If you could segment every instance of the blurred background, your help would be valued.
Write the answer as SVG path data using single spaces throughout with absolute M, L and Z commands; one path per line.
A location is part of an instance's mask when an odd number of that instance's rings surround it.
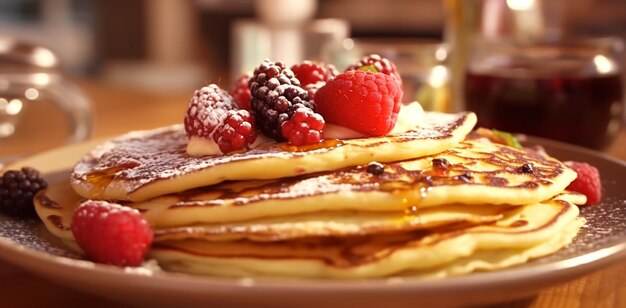
M 338 41 L 348 38 L 368 40 L 381 39 L 400 41 L 443 41 L 446 24 L 446 3 L 456 1 L 428 0 L 397 0 L 386 2 L 375 0 L 258 1 L 250 0 L 106 0 L 1 0 L 0 5 L 0 34 L 15 37 L 50 48 L 61 58 L 65 70 L 69 73 L 115 81 L 130 71 L 141 70 L 140 65 L 169 66 L 175 73 L 175 67 L 185 72 L 183 79 L 193 79 L 193 73 L 202 74 L 201 79 L 230 79 L 235 71 L 248 69 L 246 59 L 254 50 L 259 58 L 272 55 L 270 37 L 277 39 L 271 28 L 275 24 L 307 33 L 303 39 L 315 42 L 304 42 L 302 47 L 291 46 L 294 51 L 293 61 L 303 57 L 318 58 L 324 56 L 320 42 L 328 44 L 329 36 Z M 549 0 L 558 11 L 548 18 L 566 31 L 581 34 L 626 36 L 626 2 L 619 0 Z M 281 10 L 270 7 L 277 4 L 288 7 L 284 16 L 280 16 Z M 293 42 L 288 33 L 282 33 L 284 39 Z M 489 2 L 489 0 L 468 0 L 464 2 Z
M 194 90 L 208 83 L 216 83 L 228 89 L 235 78 L 254 69 L 265 57 L 292 64 L 307 59 L 332 63 L 341 70 L 364 55 L 375 52 L 395 61 L 404 80 L 405 101 L 419 100 L 427 110 L 456 111 L 466 108 L 464 82 L 472 57 L 473 43 L 483 38 L 521 41 L 544 40 L 557 41 L 567 37 L 626 37 L 626 0 L 392 0 L 124 0 L 0 0 L 0 14 L 0 46 L 0 90 L 7 93 L 0 101 L 0 154 L 33 152 L 35 148 L 32 143 L 25 146 L 19 128 L 29 134 L 40 129 L 29 121 L 17 121 L 17 113 L 27 113 L 29 101 L 55 101 L 72 99 L 45 94 L 49 85 L 55 83 L 55 75 L 63 83 L 57 92 L 79 96 L 87 102 L 80 113 L 69 116 L 71 124 L 56 123 L 49 110 L 40 109 L 38 114 L 46 114 L 47 128 L 67 126 L 66 131 L 73 131 L 73 141 L 93 136 L 107 136 L 128 130 L 180 122 L 187 100 Z M 17 95 L 8 90 L 15 82 L 2 81 L 2 77 L 38 70 L 50 73 L 43 84 L 39 75 L 29 79 Z M 609 106 L 612 121 L 620 119 L 618 124 L 603 123 L 603 132 L 611 130 L 608 141 L 590 146 L 600 148 L 609 143 L 620 128 L 623 111 L 619 84 L 620 102 Z M 607 57 L 620 75 L 624 58 L 618 45 L 616 53 Z M 37 143 L 40 149 L 62 141 L 66 132 Z M 61 114 L 75 111 L 77 103 L 62 103 Z M 76 127 L 84 126 L 81 119 L 89 125 L 77 134 Z M 32 55 L 47 49 L 44 57 Z M 17 42 L 26 46 L 15 48 Z M 140 122 L 137 118 L 138 113 L 143 115 Z

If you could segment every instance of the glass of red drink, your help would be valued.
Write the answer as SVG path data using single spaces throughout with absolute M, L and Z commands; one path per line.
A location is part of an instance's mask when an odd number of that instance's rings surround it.
M 623 42 L 616 38 L 598 38 L 592 39 L 551 42 L 484 41 L 476 42 L 470 56 L 469 66 L 465 76 L 464 98 L 467 109 L 477 112 L 480 126 L 518 133 L 540 136 L 598 149 L 608 146 L 620 129 L 623 120 L 624 102 L 622 72 L 621 67 Z

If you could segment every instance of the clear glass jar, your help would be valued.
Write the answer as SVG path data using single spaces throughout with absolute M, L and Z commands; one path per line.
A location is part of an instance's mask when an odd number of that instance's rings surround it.
M 89 137 L 92 125 L 91 105 L 86 97 L 79 89 L 60 74 L 58 59 L 51 51 L 45 48 L 25 43 L 6 37 L 0 37 L 0 163 L 5 163 L 23 156 L 64 144 L 80 141 Z

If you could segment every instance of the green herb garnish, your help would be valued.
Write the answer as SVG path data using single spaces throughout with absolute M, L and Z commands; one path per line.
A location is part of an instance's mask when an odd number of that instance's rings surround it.
M 492 129 L 493 135 L 503 139 L 506 144 L 507 145 L 513 147 L 517 149 L 523 149 L 522 145 L 520 143 L 516 137 L 510 133 L 501 131 L 494 129 Z
M 357 68 L 362 71 L 367 71 L 375 73 L 379 73 L 379 72 L 374 65 L 367 65 Z

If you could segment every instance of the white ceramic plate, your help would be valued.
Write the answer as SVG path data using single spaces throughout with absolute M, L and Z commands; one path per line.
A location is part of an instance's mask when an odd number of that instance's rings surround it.
M 511 300 L 534 294 L 545 288 L 580 276 L 616 261 L 626 255 L 626 190 L 623 185 L 626 174 L 626 164 L 593 151 L 547 140 L 530 138 L 527 144 L 543 144 L 550 154 L 563 160 L 586 161 L 598 167 L 602 173 L 604 195 L 602 201 L 595 206 L 582 209 L 582 215 L 589 221 L 572 244 L 555 254 L 520 266 L 495 272 L 477 273 L 466 276 L 432 281 L 413 278 L 397 278 L 356 281 L 306 280 L 278 278 L 233 279 L 195 276 L 154 271 L 147 268 L 124 269 L 92 263 L 62 248 L 38 220 L 24 221 L 0 215 L 0 257 L 19 266 L 76 289 L 130 303 L 146 305 L 224 306 L 311 307 L 423 307 L 485 304 Z M 20 161 L 8 168 L 25 165 L 35 167 L 43 172 L 49 182 L 67 180 L 68 171 L 75 162 L 98 142 L 91 142 L 61 148 Z

